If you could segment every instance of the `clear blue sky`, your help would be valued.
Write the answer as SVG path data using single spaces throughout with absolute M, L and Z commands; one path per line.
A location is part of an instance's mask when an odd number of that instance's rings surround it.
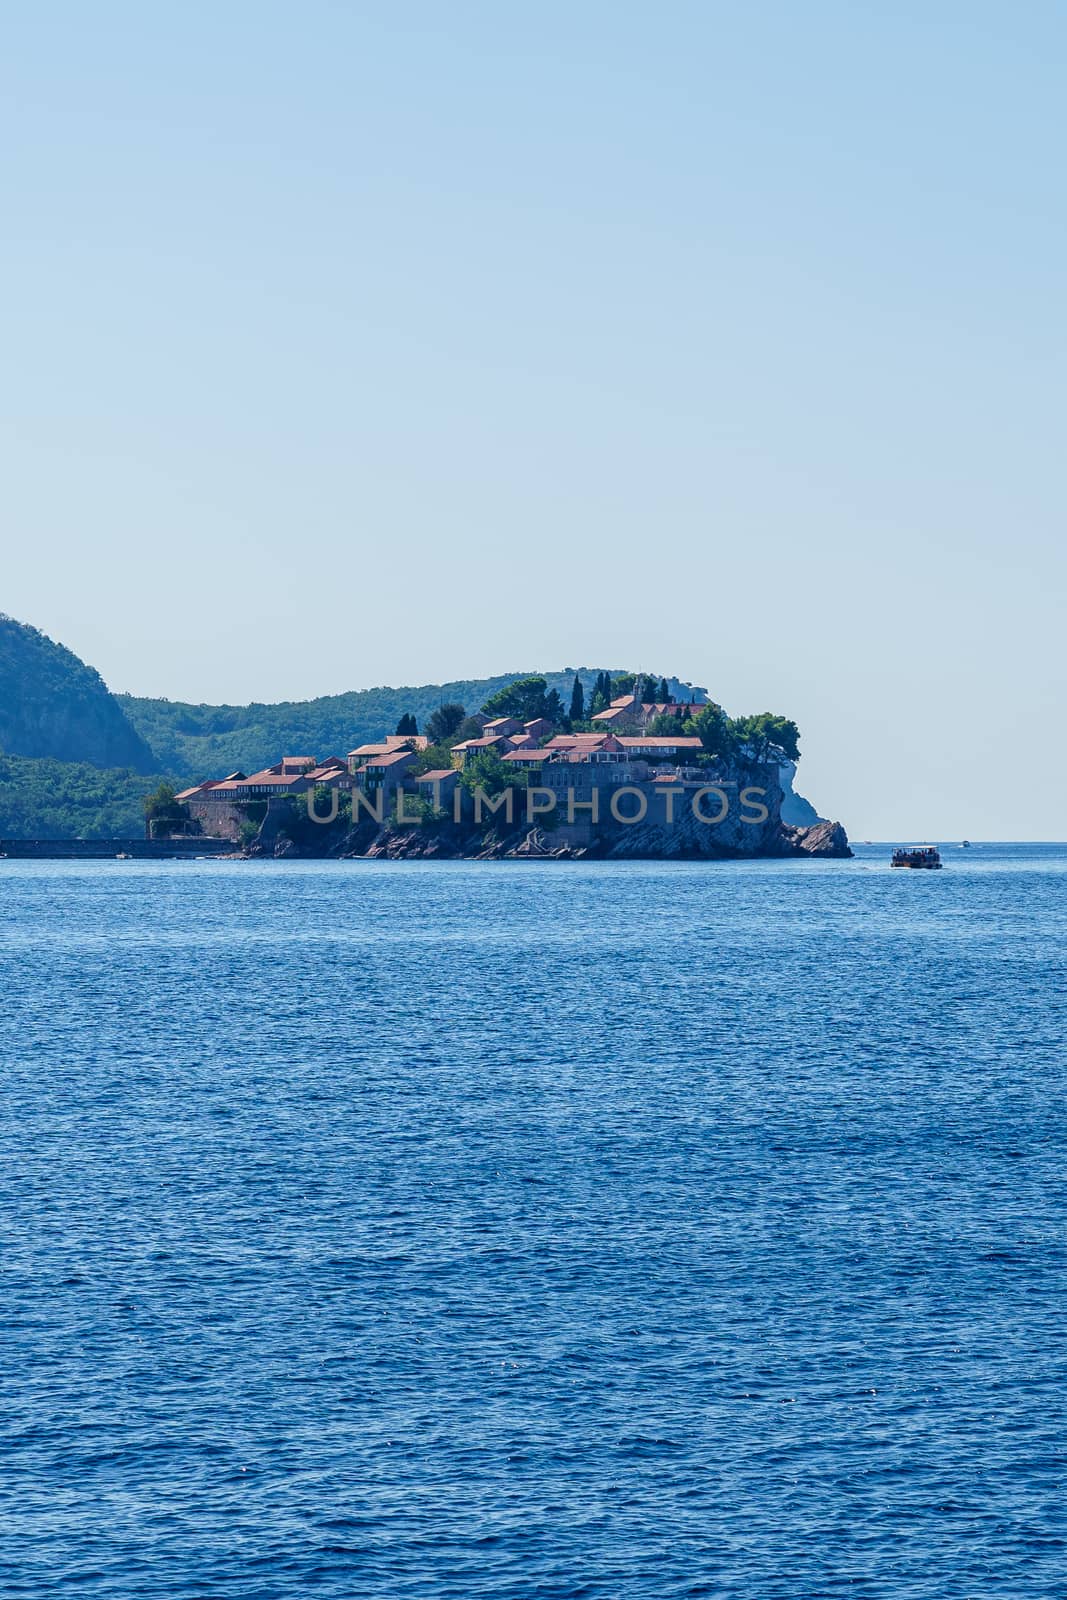
M 0 448 L 5 530 L 0 607 L 58 637 L 99 668 L 112 688 L 197 700 L 272 699 L 567 663 L 628 663 L 702 682 L 733 711 L 788 711 L 803 728 L 803 788 L 860 836 L 1064 837 L 1064 718 L 1065 110 L 1067 14 L 1059 4 L 490 4 L 46 4 L 7 8 L 0 68 L 4 243 Z

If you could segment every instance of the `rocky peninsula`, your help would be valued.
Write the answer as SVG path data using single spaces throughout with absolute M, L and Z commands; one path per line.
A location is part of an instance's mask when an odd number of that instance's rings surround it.
M 842 825 L 824 820 L 791 787 L 799 754 L 796 724 L 771 712 L 734 720 L 707 698 L 676 698 L 664 677 L 599 674 L 588 706 L 581 678 L 576 674 L 569 709 L 541 677 L 516 680 L 470 715 L 461 704 L 439 706 L 421 734 L 414 714 L 403 714 L 394 733 L 362 743 L 342 757 L 289 756 L 251 775 L 239 770 L 162 798 L 153 820 L 158 827 L 188 827 L 206 836 L 232 838 L 250 857 L 542 859 L 712 859 L 841 857 L 851 854 Z

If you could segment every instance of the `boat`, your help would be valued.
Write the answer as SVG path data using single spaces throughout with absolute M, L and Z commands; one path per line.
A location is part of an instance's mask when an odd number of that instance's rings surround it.
M 891 860 L 891 866 L 895 868 L 938 869 L 943 866 L 938 849 L 932 845 L 925 844 L 899 848 L 894 850 Z
M 971 843 L 968 839 L 964 839 L 961 844 L 961 848 L 972 848 Z

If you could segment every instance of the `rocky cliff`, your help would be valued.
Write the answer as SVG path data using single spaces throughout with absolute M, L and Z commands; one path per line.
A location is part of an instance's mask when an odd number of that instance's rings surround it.
M 584 845 L 562 841 L 554 831 L 522 826 L 510 831 L 477 829 L 449 824 L 436 828 L 410 828 L 382 827 L 369 823 L 302 846 L 273 831 L 246 852 L 253 857 L 325 857 L 337 859 L 512 859 L 601 860 L 648 859 L 711 860 L 779 858 L 842 859 L 853 856 L 846 833 L 840 822 L 821 822 L 807 829 L 781 824 L 766 836 L 757 849 L 741 849 L 693 835 L 636 828 L 613 839 L 601 836 Z
M 509 859 L 606 860 L 641 859 L 715 860 L 780 858 L 839 859 L 852 857 L 845 829 L 838 823 L 824 822 L 805 829 L 783 825 L 756 850 L 746 850 L 635 829 L 613 840 L 601 837 L 584 846 L 560 841 L 554 833 L 535 828 L 522 828 L 510 833 L 467 831 L 450 827 L 439 831 L 368 827 L 352 830 L 332 853 L 339 858 L 400 859 Z M 296 848 L 284 841 L 271 852 L 277 856 L 300 854 Z

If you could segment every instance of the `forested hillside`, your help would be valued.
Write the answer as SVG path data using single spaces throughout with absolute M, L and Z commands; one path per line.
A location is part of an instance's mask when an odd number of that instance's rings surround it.
M 161 780 L 124 768 L 103 769 L 90 764 L 0 755 L 0 838 L 38 839 L 59 838 L 138 837 L 144 833 L 143 796 Z
M 11 755 L 90 763 L 103 767 L 130 767 L 149 774 L 157 767 L 150 748 L 128 720 L 116 698 L 110 694 L 98 673 L 69 651 L 32 627 L 0 614 L 0 750 Z

